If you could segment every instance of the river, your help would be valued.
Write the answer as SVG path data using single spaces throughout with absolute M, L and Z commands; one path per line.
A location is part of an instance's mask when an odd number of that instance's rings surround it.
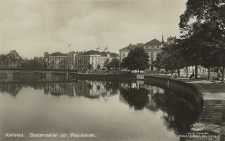
M 184 134 L 190 131 L 190 125 L 194 123 L 200 114 L 180 95 L 169 90 L 135 81 L 131 82 L 102 81 L 86 80 L 77 80 L 73 82 L 34 82 L 30 83 L 26 82 L 8 82 L 0 83 L 0 130 L 1 136 L 0 140 L 32 141 L 41 140 L 55 140 L 59 141 L 72 140 L 81 141 L 85 140 L 92 141 L 94 140 L 99 141 L 176 141 L 180 140 L 179 135 Z

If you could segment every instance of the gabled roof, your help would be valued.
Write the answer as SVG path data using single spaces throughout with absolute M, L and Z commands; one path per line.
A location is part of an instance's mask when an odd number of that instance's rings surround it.
M 137 47 L 143 47 L 143 44 L 141 43 L 139 43 L 135 45 L 131 45 L 130 43 L 130 45 L 119 50 L 119 51 L 124 50 L 128 50 L 133 49 Z
M 161 45 L 162 43 L 156 39 L 154 39 L 144 44 L 145 45 Z

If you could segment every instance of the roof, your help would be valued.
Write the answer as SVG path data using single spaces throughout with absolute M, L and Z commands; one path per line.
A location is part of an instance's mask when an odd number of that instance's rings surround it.
M 78 54 L 80 55 L 100 55 L 99 51 L 92 50 L 82 53 Z
M 144 44 L 145 45 L 161 45 L 162 43 L 156 39 L 154 39 Z
M 144 45 L 141 43 L 137 43 L 139 44 L 133 45 L 130 44 L 130 45 L 119 50 L 119 51 L 122 50 L 128 50 L 133 49 L 137 47 L 142 47 Z
M 120 56 L 116 53 L 110 53 L 110 56 L 115 58 Z
M 145 45 L 161 45 L 162 43 L 156 39 L 154 39 L 144 44 L 143 43 L 139 43 L 135 45 L 131 45 L 130 43 L 130 45 L 119 50 L 119 51 L 124 50 L 128 50 L 133 49 L 137 47 L 143 47 Z
M 51 54 L 48 56 L 66 56 L 68 55 L 63 53 L 57 52 Z
M 77 54 L 80 55 L 98 55 L 107 57 L 108 54 L 110 54 L 110 57 L 119 57 L 119 55 L 115 53 L 105 52 L 104 51 L 102 52 L 97 51 L 93 50 L 88 51 L 83 53 Z

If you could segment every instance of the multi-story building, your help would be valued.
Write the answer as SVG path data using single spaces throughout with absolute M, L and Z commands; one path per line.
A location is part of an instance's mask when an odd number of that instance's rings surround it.
M 66 69 L 72 69 L 70 70 L 74 69 L 74 64 L 76 53 L 74 52 L 70 52 L 67 54 L 66 63 L 66 65 L 65 63 L 66 67 L 65 65 Z
M 80 53 L 75 56 L 75 63 L 74 61 L 75 70 L 84 71 L 88 70 L 88 66 L 91 65 L 93 69 L 99 68 L 98 67 L 99 64 L 100 68 L 103 68 L 104 66 L 104 64 L 107 59 L 109 60 L 109 63 L 112 59 L 116 58 L 119 59 L 119 55 L 115 53 L 106 52 L 101 52 L 92 50 L 82 53 Z
M 65 53 L 56 52 L 51 54 L 49 54 L 46 52 L 44 56 L 46 61 L 47 67 L 49 69 L 74 69 L 73 63 L 75 59 L 75 54 L 76 56 L 75 52 L 70 52 L 65 54 Z
M 144 49 L 148 55 L 149 57 L 149 61 L 150 67 L 149 69 L 153 70 L 153 66 L 151 65 L 154 60 L 156 59 L 156 55 L 161 52 L 161 50 L 163 43 L 163 39 L 162 37 L 162 42 L 161 42 L 156 39 L 154 39 L 144 44 L 143 43 L 139 43 L 135 45 L 131 45 L 130 43 L 130 45 L 119 50 L 120 52 L 120 61 L 121 63 L 123 59 L 129 55 L 127 54 L 131 51 L 129 50 L 139 47 L 145 48 Z

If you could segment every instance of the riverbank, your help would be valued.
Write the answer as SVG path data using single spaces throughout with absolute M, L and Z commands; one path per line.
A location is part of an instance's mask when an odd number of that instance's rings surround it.
M 225 141 L 225 90 L 225 84 L 218 81 L 218 82 L 214 83 L 210 81 L 207 81 L 207 77 L 206 74 L 199 74 L 200 79 L 195 79 L 179 78 L 177 79 L 184 82 L 192 84 L 202 93 L 202 97 L 204 101 L 204 108 L 199 118 L 196 122 L 196 124 L 204 125 L 204 129 L 199 132 L 204 133 L 208 136 L 204 137 L 197 137 L 187 138 L 184 140 L 204 141 L 209 141 L 213 140 L 220 141 Z
M 175 90 L 176 92 L 185 96 L 188 100 L 194 102 L 190 104 L 197 106 L 193 108 L 199 108 L 202 112 L 196 123 L 203 124 L 205 128 L 201 132 L 209 135 L 213 135 L 212 137 L 202 138 L 198 137 L 194 138 L 186 138 L 181 140 L 197 140 L 195 141 L 204 140 L 221 140 L 221 141 L 225 140 L 225 111 L 224 113 L 225 107 L 225 84 L 217 82 L 215 84 L 211 82 L 206 80 L 207 78 L 207 74 L 203 74 L 199 73 L 199 79 L 190 79 L 183 77 L 177 78 L 173 78 L 169 75 L 161 74 L 160 75 L 148 74 L 145 76 L 145 82 L 149 83 L 151 80 L 153 85 L 154 84 L 162 85 L 166 88 Z M 64 77 L 52 76 L 53 80 L 44 78 L 44 79 L 38 81 L 34 79 L 23 79 L 22 82 L 45 82 L 72 81 L 76 81 L 80 79 L 101 80 L 111 80 L 126 81 L 133 80 L 136 82 L 137 78 L 137 74 L 79 74 L 73 79 L 64 79 Z M 197 91 L 201 91 L 195 95 L 188 93 L 192 91 Z M 204 102 L 203 106 L 199 104 L 203 97 Z M 149 79 L 154 76 L 157 79 Z M 9 80 L 5 82 L 16 81 L 14 80 Z M 182 91 L 185 89 L 189 89 L 188 91 Z M 22 80 L 15 80 L 20 82 Z M 204 107 L 203 111 L 201 107 Z M 195 101 L 197 98 L 197 102 Z
M 218 81 L 216 83 L 210 82 L 212 81 L 207 81 L 207 74 L 201 73 L 199 73 L 198 79 L 193 79 L 185 78 L 185 76 L 181 76 L 180 78 L 172 78 L 171 75 L 166 75 L 160 74 L 162 75 L 152 76 L 155 77 L 159 77 L 155 81 L 160 84 L 160 83 L 165 85 L 166 83 L 171 88 L 171 82 L 175 83 L 172 86 L 172 87 L 176 86 L 176 82 L 178 87 L 180 86 L 190 88 L 195 88 L 200 92 L 204 102 L 203 107 L 202 113 L 198 119 L 195 123 L 197 125 L 202 125 L 204 126 L 203 130 L 197 131 L 192 131 L 187 135 L 189 136 L 181 137 L 183 141 L 209 141 L 213 140 L 220 141 L 225 141 L 225 84 Z M 216 74 L 212 73 L 210 78 L 215 77 Z M 145 81 L 148 81 L 148 76 L 149 75 L 145 76 Z M 181 85 L 178 83 L 187 83 L 185 84 L 181 84 Z M 188 84 L 189 84 L 193 85 L 191 86 L 189 85 Z M 182 89 L 184 88 L 179 88 Z M 196 96 L 195 99 L 197 98 Z M 192 136 L 194 135 L 195 137 Z
M 95 73 L 97 74 L 91 73 L 79 73 L 76 75 L 76 79 L 81 79 L 90 80 L 94 79 L 95 80 L 119 80 L 124 81 L 131 80 L 135 80 L 137 79 L 137 75 L 135 74 L 115 74 L 117 73 L 113 74 L 115 73 L 109 74 L 101 74 Z

